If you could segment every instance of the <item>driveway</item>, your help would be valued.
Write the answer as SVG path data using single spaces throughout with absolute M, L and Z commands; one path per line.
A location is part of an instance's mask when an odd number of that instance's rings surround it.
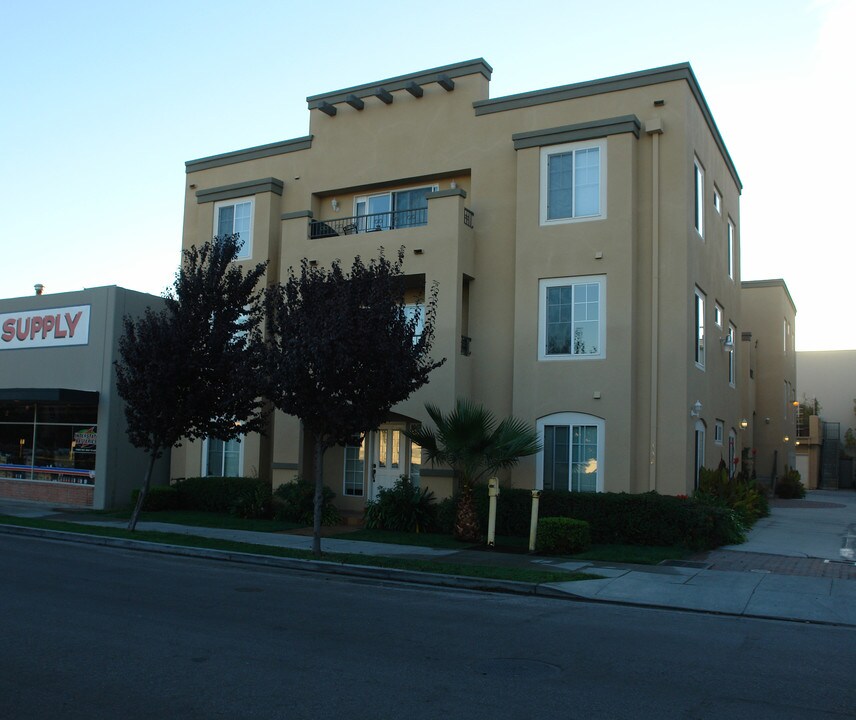
M 721 550 L 777 555 L 804 558 L 816 558 L 833 561 L 856 561 L 856 491 L 848 490 L 829 491 L 816 490 L 807 492 L 805 499 L 797 500 L 785 500 L 775 499 L 771 501 L 771 515 L 758 521 L 748 535 L 747 541 L 739 545 L 724 546 Z

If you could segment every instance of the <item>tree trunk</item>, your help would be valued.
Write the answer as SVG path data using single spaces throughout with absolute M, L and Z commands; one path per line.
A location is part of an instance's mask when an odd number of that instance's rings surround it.
M 478 543 L 480 540 L 480 531 L 476 509 L 472 483 L 466 482 L 461 484 L 461 491 L 458 502 L 454 531 L 454 537 L 461 541 L 471 543 Z
M 313 529 L 313 540 L 312 549 L 313 557 L 320 559 L 322 555 L 321 550 L 321 526 L 323 499 L 323 458 L 326 448 L 320 436 L 314 436 L 314 463 L 315 485 Z
M 158 456 L 157 449 L 151 452 L 150 460 L 146 474 L 144 483 L 139 493 L 136 504 L 131 516 L 128 527 L 128 531 L 134 531 L 146 496 L 149 488 L 154 465 Z

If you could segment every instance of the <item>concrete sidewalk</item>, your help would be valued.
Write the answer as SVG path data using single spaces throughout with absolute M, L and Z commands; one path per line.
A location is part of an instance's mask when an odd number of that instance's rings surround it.
M 856 522 L 856 492 L 812 493 L 802 506 L 776 503 L 769 518 L 757 523 L 746 544 L 701 555 L 695 561 L 657 566 L 645 566 L 573 561 L 519 554 L 477 550 L 453 550 L 327 538 L 321 540 L 324 552 L 435 560 L 449 563 L 523 567 L 572 572 L 585 572 L 600 575 L 602 579 L 537 585 L 478 580 L 313 561 L 268 559 L 263 562 L 311 569 L 475 589 L 494 588 L 574 599 L 600 601 L 746 616 L 856 626 L 856 564 L 822 556 L 832 554 L 833 546 L 839 550 L 851 524 Z M 307 550 L 311 549 L 311 536 L 182 526 L 164 523 L 140 522 L 138 529 L 185 534 L 252 544 Z M 0 500 L 0 514 L 68 520 L 94 525 L 125 527 L 125 522 L 87 519 L 59 509 Z M 242 556 L 218 551 L 191 552 L 173 545 L 169 551 L 162 546 L 155 550 L 240 560 Z M 742 570 L 716 569 L 722 557 L 741 556 L 751 560 Z M 812 577 L 793 571 L 795 562 L 812 563 Z M 781 550 L 784 554 L 768 554 L 759 549 Z M 120 541 L 125 548 L 129 542 L 142 547 L 154 544 Z M 809 552 L 823 552 L 809 561 Z M 0 526 L 0 530 L 15 532 L 10 526 Z M 812 524 L 818 528 L 817 534 L 811 532 Z

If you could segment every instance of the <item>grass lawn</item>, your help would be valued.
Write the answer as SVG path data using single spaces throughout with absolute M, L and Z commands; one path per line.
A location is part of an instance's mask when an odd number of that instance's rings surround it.
M 651 565 L 655 565 L 665 560 L 682 559 L 694 553 L 683 546 L 647 546 L 617 545 L 592 545 L 588 551 L 571 556 L 575 559 L 580 560 Z
M 223 513 L 178 510 L 174 511 L 142 512 L 138 521 L 158 522 L 203 527 L 243 530 L 258 532 L 281 532 L 295 529 L 303 526 L 299 524 L 275 520 L 257 519 L 244 519 Z M 108 518 L 112 519 L 129 520 L 131 513 L 131 509 L 116 511 L 93 511 L 79 514 L 102 519 Z
M 450 535 L 431 533 L 412 533 L 381 530 L 360 529 L 330 536 L 331 538 L 406 545 L 445 549 L 457 549 L 464 550 L 473 546 L 456 540 Z
M 313 559 L 310 551 L 274 547 L 180 534 L 137 530 L 133 532 L 124 529 L 86 525 L 70 522 L 6 516 L 0 515 L 0 524 L 46 529 L 81 534 L 128 539 L 182 546 L 301 559 Z M 440 561 L 379 557 L 355 554 L 333 553 L 324 553 L 322 560 L 343 564 L 390 568 L 479 578 L 505 580 L 534 583 L 544 583 L 594 579 L 598 575 L 560 571 L 459 564 Z

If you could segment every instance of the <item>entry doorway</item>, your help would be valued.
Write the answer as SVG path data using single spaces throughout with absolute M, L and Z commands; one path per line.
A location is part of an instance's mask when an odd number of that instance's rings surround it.
M 397 480 L 403 475 L 414 475 L 414 469 L 416 477 L 410 477 L 418 483 L 419 456 L 414 468 L 413 457 L 413 451 L 420 453 L 418 446 L 414 447 L 410 441 L 403 433 L 407 426 L 403 423 L 391 424 L 384 425 L 379 429 L 371 433 L 371 458 L 370 491 L 369 496 L 371 500 L 377 499 L 377 495 L 380 489 L 391 489 Z

